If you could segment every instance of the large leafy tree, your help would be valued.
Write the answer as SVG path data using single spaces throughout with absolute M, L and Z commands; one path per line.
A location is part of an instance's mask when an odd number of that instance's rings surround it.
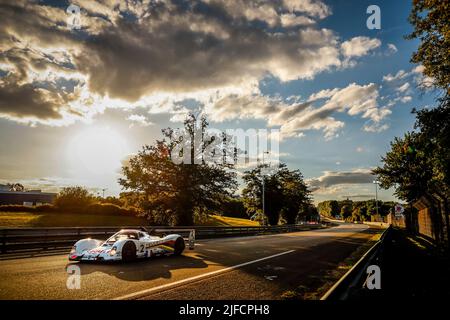
M 134 198 L 138 201 L 137 205 L 143 210 L 144 214 L 153 224 L 192 225 L 194 221 L 194 214 L 201 214 L 218 207 L 224 196 L 231 196 L 237 186 L 236 173 L 229 171 L 230 165 L 205 161 L 203 152 L 214 143 L 217 137 L 208 135 L 207 130 L 208 123 L 205 118 L 198 119 L 193 115 L 189 115 L 185 121 L 183 130 L 175 130 L 170 128 L 162 130 L 164 139 L 158 141 L 152 146 L 147 145 L 122 168 L 123 177 L 118 180 L 124 189 L 140 195 Z M 181 162 L 175 161 L 174 156 L 186 160 Z M 187 152 L 191 157 L 185 157 Z M 198 139 L 199 135 L 202 139 Z
M 428 110 L 428 109 L 421 110 L 416 113 L 417 117 L 416 128 L 420 130 L 421 140 L 423 146 L 426 151 L 426 156 L 430 158 L 431 163 L 433 170 L 434 185 L 437 186 L 449 195 L 450 179 L 450 109 L 449 101 L 447 98 L 441 105 L 436 108 Z
M 391 144 L 391 150 L 382 158 L 383 166 L 375 169 L 374 173 L 378 175 L 382 188 L 395 187 L 395 194 L 400 198 L 410 203 L 412 210 L 412 204 L 421 197 L 425 197 L 434 206 L 430 209 L 432 213 L 433 226 L 437 233 L 443 234 L 442 221 L 446 221 L 448 232 L 450 232 L 448 212 L 449 182 L 449 171 L 450 149 L 449 145 L 450 125 L 449 99 L 450 95 L 450 26 L 448 22 L 450 18 L 450 5 L 448 1 L 434 0 L 413 0 L 413 7 L 409 20 L 415 29 L 407 38 L 420 40 L 419 47 L 412 57 L 411 62 L 423 64 L 424 69 L 423 73 L 433 81 L 426 84 L 444 93 L 437 98 L 438 108 L 415 111 L 417 117 L 415 126 L 416 132 L 407 133 L 403 138 L 396 138 Z M 409 227 L 414 225 L 411 215 Z
M 415 29 L 407 38 L 412 39 L 420 39 L 418 50 L 413 55 L 411 61 L 415 63 L 421 63 L 424 67 L 424 74 L 432 80 L 431 86 L 444 93 L 437 98 L 438 107 L 431 109 L 424 109 L 416 112 L 416 127 L 419 131 L 422 147 L 429 159 L 429 165 L 432 169 L 432 177 L 428 183 L 426 194 L 440 214 L 435 219 L 439 225 L 442 215 L 447 226 L 447 239 L 450 238 L 449 203 L 450 193 L 450 110 L 450 17 L 450 2 L 441 0 L 413 0 L 413 8 L 409 20 Z M 436 224 L 435 229 L 441 229 Z
M 413 132 L 407 132 L 402 139 L 397 137 L 391 143 L 391 148 L 382 159 L 383 166 L 374 169 L 373 173 L 378 176 L 381 188 L 386 188 L 395 187 L 395 194 L 398 198 L 410 203 L 419 199 L 425 193 L 432 178 L 432 168 L 426 151 L 422 149 L 421 142 L 421 135 Z
M 282 198 L 282 187 L 278 178 L 274 175 L 266 175 L 265 172 L 266 165 L 260 165 L 253 169 L 245 172 L 242 178 L 245 184 L 242 194 L 245 207 L 250 215 L 256 214 L 260 216 L 270 224 L 273 225 L 278 223 L 281 208 L 283 199 Z M 263 190 L 264 194 L 265 203 L 263 212 Z
M 253 169 L 244 173 L 243 178 L 245 185 L 243 192 L 244 203 L 247 209 L 250 214 L 262 214 L 263 180 L 264 178 L 264 213 L 270 225 L 276 225 L 281 219 L 290 224 L 294 224 L 298 216 L 303 211 L 308 211 L 311 203 L 310 196 L 310 192 L 307 187 L 299 170 L 289 170 L 285 164 L 281 163 L 271 174 L 266 174 L 267 165 L 260 165 Z
M 391 150 L 382 158 L 383 166 L 377 168 L 372 172 L 377 176 L 382 188 L 386 188 L 395 187 L 395 196 L 409 203 L 410 207 L 407 217 L 408 221 L 407 226 L 411 232 L 415 230 L 415 219 L 413 215 L 413 203 L 423 197 L 429 198 L 429 190 L 433 180 L 433 173 L 434 169 L 432 163 L 433 159 L 433 155 L 429 154 L 423 140 L 423 136 L 419 133 L 409 132 L 402 138 L 396 137 L 391 144 Z M 440 218 L 434 217 L 432 218 L 436 221 Z
M 305 217 L 311 215 L 310 209 L 311 205 L 311 193 L 304 180 L 302 173 L 298 170 L 290 170 L 283 164 L 278 172 L 278 176 L 280 180 L 282 188 L 283 202 L 282 210 L 280 212 L 281 217 L 289 224 L 294 224 L 296 221 L 299 214 Z
M 25 191 L 25 187 L 22 184 L 18 183 L 8 183 L 7 185 L 10 191 L 22 192 Z
M 433 79 L 434 86 L 445 90 L 447 97 L 450 93 L 449 88 L 450 79 L 450 2 L 441 0 L 413 0 L 413 8 L 409 18 L 410 23 L 414 26 L 414 31 L 407 37 L 410 39 L 420 39 L 420 44 L 417 50 L 413 55 L 411 61 L 414 63 L 421 63 L 424 67 L 424 74 Z
M 318 210 L 321 215 L 328 217 L 334 217 L 340 213 L 340 208 L 337 200 L 329 200 L 318 203 Z

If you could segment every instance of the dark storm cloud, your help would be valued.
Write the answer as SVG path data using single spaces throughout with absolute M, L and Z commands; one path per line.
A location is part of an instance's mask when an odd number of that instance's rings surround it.
M 203 0 L 181 1 L 164 0 L 136 1 L 96 1 L 78 0 L 72 2 L 81 8 L 80 29 L 72 30 L 67 25 L 67 15 L 63 6 L 51 6 L 42 1 L 26 1 L 8 2 L 0 0 L 0 50 L 0 70 L 4 73 L 4 64 L 10 69 L 7 77 L 15 77 L 18 91 L 22 85 L 29 89 L 25 91 L 33 96 L 27 100 L 38 108 L 45 106 L 44 111 L 35 112 L 36 117 L 53 115 L 59 111 L 57 107 L 41 103 L 46 100 L 37 97 L 38 86 L 34 74 L 52 70 L 52 77 L 78 77 L 84 79 L 83 87 L 89 94 L 126 100 L 130 103 L 159 92 L 184 94 L 205 90 L 254 85 L 265 76 L 271 75 L 283 81 L 288 81 L 301 78 L 312 78 L 318 73 L 342 66 L 342 57 L 338 36 L 331 30 L 317 27 L 316 22 L 332 13 L 322 1 L 302 0 Z M 11 91 L 12 78 L 2 78 L 0 84 L 5 92 Z M 295 116 L 303 106 L 286 109 L 286 116 Z M 60 88 L 53 86 L 54 96 L 51 100 L 56 101 Z M 18 108 L 14 115 L 19 115 L 24 108 Z M 68 105 L 60 105 L 61 110 Z M 29 86 L 37 88 L 32 91 Z
M 63 102 L 61 98 L 55 98 L 46 90 L 35 88 L 31 84 L 26 84 L 19 86 L 9 84 L 11 85 L 0 86 L 0 114 L 8 115 L 14 118 L 28 117 L 32 118 L 49 119 L 57 119 L 61 118 L 60 114 L 57 112 Z
M 359 169 L 352 171 L 343 171 L 339 172 L 333 171 L 326 171 L 322 176 L 308 180 L 308 184 L 309 184 L 312 191 L 315 191 L 328 188 L 336 185 L 347 184 L 360 184 L 373 183 L 374 177 L 370 170 L 364 169 Z
M 102 3 L 78 1 L 82 11 L 83 26 L 81 31 L 89 35 L 82 41 L 76 41 L 76 34 L 64 27 L 66 15 L 63 9 L 31 3 L 20 2 L 15 4 L 2 3 L 1 7 L 2 23 L 3 42 L 13 45 L 11 39 L 15 38 L 18 43 L 26 39 L 39 46 L 49 46 L 56 45 L 76 48 L 73 59 L 79 71 L 89 76 L 91 89 L 97 92 L 133 100 L 153 91 L 182 91 L 220 86 L 249 78 L 259 78 L 264 72 L 272 72 L 283 79 L 309 76 L 340 63 L 333 52 L 317 54 L 320 49 L 333 50 L 336 40 L 331 31 L 311 29 L 272 32 L 268 25 L 279 22 L 282 11 L 291 12 L 295 6 L 279 1 L 237 1 L 152 1 L 146 6 L 142 4 L 133 8 L 116 5 L 115 1 Z M 295 10 L 302 12 L 311 11 L 311 15 L 317 15 L 315 7 L 304 6 Z M 275 5 L 279 5 L 280 12 L 275 10 Z
M 18 120 L 24 119 L 48 121 L 61 119 L 63 110 L 69 113 L 77 113 L 68 109 L 66 103 L 70 100 L 67 93 L 55 87 L 55 79 L 39 79 L 39 75 L 49 70 L 57 73 L 73 71 L 67 56 L 64 50 L 73 47 L 75 43 L 67 30 L 61 29 L 62 21 L 61 9 L 35 5 L 35 2 L 24 2 L 20 1 L 14 2 L 0 1 L 0 68 L 3 72 L 0 78 L 0 116 Z M 56 54 L 54 50 L 44 50 L 56 46 L 61 48 Z
M 230 85 L 261 78 L 265 72 L 270 72 L 283 79 L 292 79 L 307 76 L 339 64 L 339 60 L 335 58 L 332 45 L 334 39 L 332 33 L 316 30 L 279 34 L 272 34 L 245 21 L 238 20 L 225 24 L 223 18 L 190 12 L 178 13 L 164 16 L 160 20 L 150 15 L 150 20 L 137 24 L 122 20 L 118 21 L 115 28 L 107 29 L 86 42 L 81 53 L 76 56 L 76 63 L 80 71 L 90 76 L 90 87 L 93 91 L 133 101 L 148 93 L 159 91 L 183 92 Z M 317 51 L 326 47 L 331 53 L 324 55 L 317 55 Z M 318 42 L 312 39 L 312 33 L 325 40 Z

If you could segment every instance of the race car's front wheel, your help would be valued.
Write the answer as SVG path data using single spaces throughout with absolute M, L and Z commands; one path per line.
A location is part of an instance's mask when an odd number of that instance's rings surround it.
M 134 243 L 130 241 L 129 241 L 125 243 L 122 249 L 122 261 L 132 261 L 136 259 L 136 247 Z
M 180 237 L 176 239 L 174 246 L 174 255 L 177 255 L 175 256 L 181 255 L 185 248 L 185 243 L 183 238 L 181 237 Z

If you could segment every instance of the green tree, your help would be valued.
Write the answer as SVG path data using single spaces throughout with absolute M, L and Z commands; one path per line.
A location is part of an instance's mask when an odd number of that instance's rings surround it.
M 297 223 L 301 222 L 316 221 L 316 222 L 320 221 L 320 216 L 318 210 L 314 205 L 310 204 L 308 205 L 303 205 L 297 217 L 295 222 Z
M 340 214 L 340 208 L 337 200 L 327 200 L 329 201 L 324 201 L 319 203 L 318 206 L 318 210 L 321 215 L 328 217 L 334 217 Z
M 425 109 L 417 112 L 416 128 L 420 130 L 422 144 L 427 156 L 430 160 L 430 164 L 433 168 L 433 179 L 430 186 L 430 191 L 437 194 L 441 198 L 445 199 L 446 205 L 448 205 L 447 201 L 450 197 L 450 116 L 450 103 L 448 99 L 436 108 L 428 110 Z
M 450 4 L 448 1 L 436 0 L 413 0 L 413 8 L 408 21 L 413 25 L 414 31 L 406 37 L 409 39 L 420 39 L 420 44 L 417 50 L 413 55 L 411 61 L 414 63 L 421 63 L 424 67 L 424 74 L 432 78 L 434 87 L 443 88 L 447 97 L 450 93 L 450 23 Z
M 407 132 L 403 138 L 395 138 L 391 144 L 391 148 L 382 159 L 383 166 L 375 168 L 373 172 L 378 178 L 381 187 L 386 189 L 392 187 L 396 188 L 394 193 L 398 198 L 411 203 L 420 198 L 426 191 L 433 174 L 427 153 L 421 147 L 421 140 L 419 134 L 412 132 Z
M 119 198 L 113 196 L 109 196 L 105 198 L 101 197 L 96 197 L 96 201 L 103 204 L 113 204 L 117 206 L 122 207 L 124 206 L 124 202 Z
M 280 212 L 281 218 L 285 220 L 287 224 L 293 224 L 296 222 L 297 216 L 306 213 L 307 217 L 312 215 L 312 208 L 316 209 L 311 202 L 311 193 L 304 180 L 303 176 L 299 170 L 289 170 L 285 164 L 281 164 L 277 174 L 280 180 L 280 183 L 282 187 L 283 206 Z
M 24 192 L 25 191 L 25 187 L 22 184 L 18 183 L 8 183 L 7 185 L 10 191 L 20 192 Z
M 349 218 L 352 214 L 352 207 L 349 205 L 347 204 L 342 206 L 340 214 L 343 218 L 344 219 L 345 219 Z
M 407 38 L 420 40 L 420 44 L 417 50 L 413 55 L 411 61 L 415 63 L 421 63 L 424 67 L 424 74 L 430 78 L 432 83 L 427 85 L 443 91 L 443 95 L 437 98 L 438 107 L 433 109 L 414 110 L 417 118 L 416 125 L 422 140 L 422 148 L 429 159 L 429 164 L 432 169 L 432 177 L 428 183 L 424 195 L 432 205 L 431 212 L 437 211 L 432 217 L 433 223 L 433 228 L 443 235 L 443 220 L 447 226 L 447 239 L 450 239 L 449 199 L 450 195 L 450 170 L 449 166 L 450 154 L 450 104 L 450 6 L 449 1 L 433 0 L 413 0 L 413 7 L 409 20 L 415 29 Z M 414 212 L 411 207 L 409 212 Z
M 260 165 L 252 170 L 244 172 L 243 178 L 245 185 L 243 192 L 244 202 L 248 212 L 251 214 L 262 214 L 262 208 L 263 178 L 264 180 L 265 216 L 267 217 L 269 224 L 274 225 L 281 221 L 290 224 L 295 223 L 297 216 L 311 204 L 310 192 L 299 170 L 289 170 L 285 164 L 281 163 L 273 174 L 267 175 L 262 173 L 269 166 L 265 165 Z
M 237 196 L 233 196 L 231 197 L 227 196 L 221 201 L 221 205 L 217 212 L 220 215 L 230 217 L 240 218 L 244 218 L 248 219 L 249 217 L 242 198 Z
M 358 209 L 358 214 L 361 220 L 362 221 L 366 221 L 369 215 L 367 213 L 367 207 L 365 206 L 360 206 Z
M 144 214 L 152 223 L 178 225 L 192 225 L 194 221 L 194 214 L 203 214 L 218 208 L 224 196 L 231 196 L 237 186 L 236 174 L 228 170 L 231 166 L 213 163 L 204 160 L 205 151 L 215 143 L 217 137 L 209 135 L 207 131 L 208 124 L 205 118 L 198 119 L 193 115 L 189 115 L 185 121 L 183 130 L 176 130 L 169 128 L 162 130 L 164 139 L 156 142 L 154 146 L 145 145 L 139 153 L 130 159 L 128 164 L 122 168 L 123 176 L 119 182 L 125 190 L 134 192 L 139 195 L 134 198 Z M 181 162 L 175 161 L 174 156 L 178 156 L 186 161 Z M 199 143 L 198 136 L 202 138 Z
M 263 193 L 263 178 L 264 180 L 264 195 L 265 201 L 264 210 L 264 214 L 270 225 L 276 225 L 279 221 L 283 200 L 283 192 L 281 182 L 279 178 L 276 174 L 268 175 L 264 174 L 264 168 L 269 167 L 266 165 L 260 165 L 255 168 L 245 172 L 242 178 L 245 184 L 242 194 L 247 212 L 251 215 L 257 214 L 258 215 L 263 215 L 263 207 L 262 203 Z
M 411 132 L 407 132 L 403 138 L 395 138 L 391 144 L 391 148 L 382 159 L 383 166 L 376 168 L 373 172 L 378 178 L 381 187 L 386 189 L 392 187 L 396 188 L 394 194 L 400 199 L 409 203 L 410 208 L 409 212 L 413 213 L 412 207 L 415 202 L 423 196 L 427 196 L 430 184 L 433 178 L 433 172 L 432 157 L 427 151 L 423 144 L 423 136 L 417 133 Z M 414 231 L 415 224 L 413 215 L 407 217 L 408 221 L 407 226 L 410 231 Z
M 54 201 L 54 205 L 58 208 L 67 211 L 76 211 L 85 209 L 94 202 L 94 197 L 86 188 L 79 186 L 74 186 L 72 187 L 66 187 L 61 190 Z

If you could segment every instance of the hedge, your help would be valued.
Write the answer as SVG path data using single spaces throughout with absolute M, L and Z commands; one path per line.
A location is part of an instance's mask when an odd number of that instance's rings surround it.
M 103 204 L 97 203 L 82 207 L 60 208 L 50 204 L 46 204 L 37 206 L 9 205 L 0 205 L 0 212 L 17 212 L 40 213 L 56 213 L 63 214 L 67 213 L 74 214 L 104 215 L 119 216 L 136 216 L 140 213 L 136 209 L 130 208 L 125 208 L 118 206 L 114 204 Z

